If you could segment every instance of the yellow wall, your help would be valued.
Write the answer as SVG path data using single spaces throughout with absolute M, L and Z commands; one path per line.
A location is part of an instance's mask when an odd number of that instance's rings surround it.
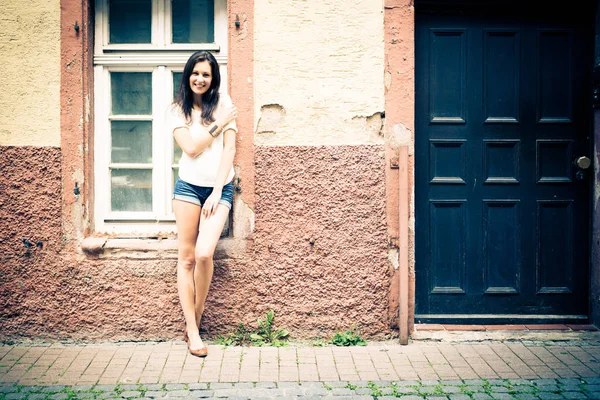
M 60 0 L 1 0 L 0 5 L 0 74 L 0 145 L 60 146 Z
M 381 114 L 384 110 L 384 36 L 382 0 L 255 0 L 255 144 L 260 145 L 337 145 L 383 143 Z

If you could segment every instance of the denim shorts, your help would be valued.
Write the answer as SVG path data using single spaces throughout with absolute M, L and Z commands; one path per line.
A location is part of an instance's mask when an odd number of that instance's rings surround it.
M 185 182 L 178 178 L 176 182 L 173 195 L 173 199 L 175 199 L 192 203 L 202 207 L 207 199 L 213 191 L 213 187 L 208 187 L 198 186 Z M 232 181 L 222 187 L 222 194 L 218 204 L 222 204 L 230 209 L 232 208 L 234 187 Z

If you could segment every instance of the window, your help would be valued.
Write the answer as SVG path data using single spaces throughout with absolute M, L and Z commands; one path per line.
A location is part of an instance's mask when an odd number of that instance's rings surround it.
M 95 229 L 99 232 L 145 235 L 176 231 L 171 204 L 171 195 L 178 171 L 178 163 L 181 153 L 171 134 L 163 128 L 164 113 L 178 87 L 185 62 L 195 50 L 208 50 L 215 53 L 222 77 L 222 91 L 227 92 L 227 0 L 96 0 L 96 28 L 94 62 L 94 104 L 95 108 L 94 165 L 95 192 L 94 201 Z

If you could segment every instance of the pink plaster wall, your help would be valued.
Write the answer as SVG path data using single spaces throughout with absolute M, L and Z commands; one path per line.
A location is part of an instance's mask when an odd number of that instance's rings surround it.
M 252 249 L 235 259 L 218 260 L 203 325 L 207 338 L 232 332 L 240 321 L 252 325 L 270 309 L 275 311 L 278 325 L 289 329 L 294 338 L 330 337 L 337 331 L 357 327 L 365 337 L 382 338 L 393 336 L 387 312 L 391 270 L 387 259 L 383 146 L 264 147 L 256 149 L 256 227 Z M 61 237 L 61 185 L 60 150 L 53 148 L 4 148 L 0 149 L 2 205 L 0 239 L 0 299 L 1 339 L 123 340 L 180 338 L 183 324 L 176 291 L 175 260 L 143 259 L 104 259 L 77 255 Z M 43 242 L 45 247 L 27 252 L 20 237 Z

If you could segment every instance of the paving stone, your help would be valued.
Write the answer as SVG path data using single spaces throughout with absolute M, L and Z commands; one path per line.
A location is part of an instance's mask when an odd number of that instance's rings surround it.
M 115 392 L 104 392 L 96 395 L 96 399 L 105 399 L 116 398 L 120 396 Z
M 139 391 L 135 391 L 129 390 L 131 391 L 124 391 L 121 393 L 121 397 L 124 398 L 135 398 L 141 396 L 141 392 Z
M 533 384 L 528 380 L 522 379 L 508 379 L 507 383 L 514 386 L 517 385 L 529 385 Z
M 440 380 L 440 384 L 447 386 L 463 385 L 463 381 L 461 380 Z
M 564 385 L 578 385 L 581 383 L 583 383 L 582 379 L 576 378 L 560 378 L 556 380 L 558 381 L 557 382 Z
M 200 383 L 191 383 L 188 385 L 188 389 L 193 390 L 207 390 L 208 388 L 208 383 L 204 383 L 202 382 Z M 244 383 L 248 383 L 253 386 L 252 382 L 246 382 Z M 236 383 L 236 386 L 240 384 L 244 382 L 239 382 L 241 383 Z
M 145 397 L 154 398 L 161 398 L 166 397 L 168 392 L 162 391 L 148 391 L 145 393 Z
M 589 392 L 585 394 L 591 399 L 596 400 L 600 400 L 600 392 Z
M 586 384 L 582 385 L 582 387 L 583 389 L 588 391 L 591 392 L 600 392 L 600 384 Z
M 485 392 L 485 390 L 483 386 L 475 386 L 469 385 L 464 387 L 464 391 L 469 392 L 474 392 L 472 393 L 481 392 Z
M 561 393 L 564 398 L 567 399 L 571 400 L 582 399 L 587 399 L 588 397 L 582 392 L 574 391 L 570 391 L 572 392 L 563 392 Z
M 188 396 L 190 392 L 191 391 L 185 390 L 176 390 L 172 391 L 169 391 L 168 393 L 168 397 L 171 398 L 183 398 Z
M 372 383 L 373 384 L 378 387 L 385 387 L 393 385 L 391 381 L 387 381 L 383 380 L 384 381 L 371 381 Z
M 356 395 L 351 397 L 352 400 L 373 400 L 374 397 L 373 396 L 363 395 Z M 378 397 L 378 399 L 382 399 L 389 398 L 395 400 L 396 400 L 396 397 L 392 396 L 384 396 L 382 397 Z
M 124 391 L 138 391 L 141 385 L 135 384 L 123 384 L 119 387 Z
M 28 395 L 28 393 L 8 393 L 10 394 L 6 394 L 4 398 L 6 400 L 22 400 L 27 399 Z
M 348 382 L 344 381 L 328 381 L 323 383 L 325 384 L 323 385 L 333 388 L 345 388 L 348 384 Z
M 27 395 L 27 400 L 41 400 L 46 398 L 47 396 L 46 394 L 40 393 L 31 393 Z
M 50 399 L 55 400 L 64 400 L 68 398 L 68 394 L 64 393 L 56 393 L 50 397 Z
M 537 396 L 533 395 L 529 393 L 517 393 L 519 394 L 515 394 L 514 397 L 519 400 L 537 400 Z
M 488 379 L 487 381 L 490 385 L 503 386 L 507 383 L 504 380 L 500 379 Z
M 113 391 L 116 389 L 116 385 L 106 385 L 102 384 L 104 385 L 95 385 L 94 388 L 95 391 L 102 391 L 104 392 Z
M 301 385 L 297 382 L 287 382 L 283 381 L 285 382 L 278 382 L 277 385 L 280 388 L 296 388 L 300 386 Z
M 448 394 L 461 393 L 462 391 L 461 387 L 457 386 L 444 386 L 440 389 L 446 394 Z
M 452 394 L 449 396 L 450 400 L 470 400 L 470 396 L 463 394 Z
M 423 400 L 424 397 L 423 396 L 411 395 L 408 395 L 404 396 L 399 397 L 403 400 Z
M 509 389 L 507 387 L 501 386 L 492 386 L 490 389 L 491 392 L 494 393 L 505 393 L 509 392 Z
M 439 384 L 440 382 L 437 380 L 424 380 L 420 381 L 421 385 L 426 386 L 435 386 Z
M 195 391 L 190 391 L 190 392 L 187 398 L 189 399 L 204 398 L 212 398 L 214 395 L 214 391 L 210 390 L 193 390 Z
M 42 388 L 41 392 L 46 393 L 57 393 L 62 391 L 67 387 L 63 385 L 56 385 L 54 386 L 47 386 Z
M 566 392 L 581 391 L 582 389 L 582 388 L 579 384 L 577 385 L 573 385 L 569 384 L 567 385 L 560 385 L 559 388 L 562 392 Z
M 472 396 L 473 399 L 476 400 L 489 400 L 493 398 L 489 395 L 484 393 L 474 393 Z
M 369 388 L 358 388 L 354 390 L 357 395 L 371 395 L 373 394 L 373 390 Z
M 420 382 L 412 380 L 407 380 L 405 381 L 397 381 L 395 382 L 396 386 L 418 386 Z
M 557 385 L 538 385 L 537 388 L 539 391 L 546 392 L 555 392 L 559 391 L 559 386 Z
M 147 391 L 160 391 L 162 390 L 164 385 L 162 384 L 144 384 L 140 386 L 144 387 Z M 197 385 L 195 384 L 192 384 L 189 386 L 193 385 Z M 207 384 L 202 384 L 205 385 Z
M 92 400 L 95 396 L 94 393 L 88 392 L 79 392 L 76 395 L 78 400 L 79 399 L 88 399 L 92 398 Z
M 181 390 L 185 389 L 186 384 L 180 384 L 176 383 L 178 384 L 166 384 L 165 387 L 166 390 L 169 391 L 177 390 Z
M 72 390 L 78 392 L 87 391 L 91 391 L 93 387 L 93 385 L 77 385 L 71 387 Z
M 600 377 L 593 377 L 589 378 L 583 378 L 584 381 L 589 384 L 600 384 Z
M 250 389 L 254 388 L 254 384 L 251 382 L 237 382 L 239 383 L 235 383 L 234 386 L 237 389 Z M 190 388 L 191 390 L 191 387 Z
M 378 387 L 379 392 L 384 395 L 390 395 L 394 393 L 394 388 L 392 387 L 384 387 L 382 388 Z
M 233 387 L 233 383 L 216 382 L 212 382 L 208 384 L 208 385 L 211 390 L 230 389 L 234 388 Z
M 275 388 L 277 387 L 275 382 L 256 382 L 256 388 Z
M 467 379 L 469 380 L 464 380 L 464 384 L 468 385 L 472 385 L 481 386 L 485 383 L 484 380 L 480 379 Z
M 331 390 L 331 394 L 334 396 L 339 396 L 348 395 L 350 396 L 354 394 L 352 390 L 347 388 L 335 388 Z
M 536 395 L 542 400 L 561 400 L 565 398 L 560 394 L 547 392 L 541 392 Z
M 42 388 L 43 387 L 37 386 L 22 386 L 19 391 L 20 392 L 28 392 L 26 393 L 35 392 L 40 392 Z
M 436 392 L 437 388 L 434 386 L 423 386 L 419 388 L 419 393 L 424 394 L 432 394 Z
M 304 391 L 303 396 L 326 396 L 330 394 L 331 392 L 323 387 L 320 388 L 316 387 L 310 387 L 312 388 L 307 388 L 302 390 Z
M 507 393 L 490 393 L 491 397 L 497 400 L 513 400 L 514 398 L 513 396 Z
M 401 387 L 396 387 L 396 391 L 397 393 L 406 394 L 414 394 L 418 393 L 418 389 L 410 386 L 399 386 Z
M 555 379 L 535 379 L 531 381 L 534 384 L 539 386 L 542 385 L 554 385 L 557 383 Z
M 19 389 L 15 386 L 0 386 L 0 394 L 6 393 L 10 393 L 15 392 Z
M 396 400 L 396 397 L 394 396 L 380 396 L 376 398 L 379 400 Z M 371 396 L 368 397 L 372 398 Z M 354 400 L 354 397 L 353 398 Z

